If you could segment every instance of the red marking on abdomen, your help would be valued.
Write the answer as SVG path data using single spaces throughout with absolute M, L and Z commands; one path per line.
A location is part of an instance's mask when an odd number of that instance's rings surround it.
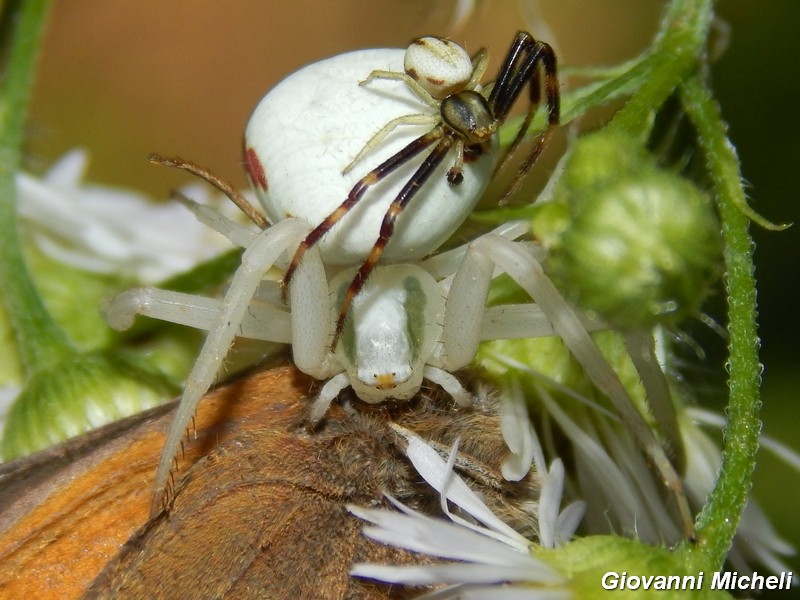
M 253 148 L 247 147 L 244 152 L 244 159 L 247 172 L 253 185 L 261 189 L 266 192 L 268 188 L 268 184 L 265 172 L 262 164 Z

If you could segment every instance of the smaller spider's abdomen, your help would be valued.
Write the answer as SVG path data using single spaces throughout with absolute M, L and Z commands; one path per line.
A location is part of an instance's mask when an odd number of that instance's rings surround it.
M 434 37 L 423 37 L 415 40 L 406 50 L 404 58 L 404 69 L 406 73 L 420 84 L 433 98 L 442 99 L 456 91 L 464 89 L 472 76 L 473 68 L 472 62 L 465 49 L 451 40 Z
M 441 115 L 444 122 L 454 131 L 464 137 L 467 144 L 481 144 L 489 141 L 497 128 L 497 124 L 487 101 L 479 92 L 467 90 L 444 98 L 441 103 Z

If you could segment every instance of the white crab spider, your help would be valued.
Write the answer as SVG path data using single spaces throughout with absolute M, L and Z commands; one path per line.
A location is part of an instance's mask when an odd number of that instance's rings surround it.
M 291 313 L 282 309 L 275 282 L 265 282 L 262 275 L 274 264 L 283 264 L 311 226 L 299 219 L 289 218 L 255 235 L 217 215 L 212 221 L 219 230 L 248 245 L 223 301 L 150 288 L 133 289 L 115 298 L 108 307 L 107 320 L 119 330 L 129 327 L 137 313 L 210 330 L 208 337 L 188 379 L 180 407 L 169 433 L 157 478 L 153 512 L 160 511 L 171 464 L 198 401 L 213 382 L 235 336 L 290 343 L 297 368 L 325 382 L 309 413 L 312 422 L 323 418 L 331 401 L 350 385 L 363 401 L 374 403 L 390 398 L 410 398 L 421 388 L 423 377 L 440 385 L 459 402 L 466 405 L 472 399 L 451 372 L 470 364 L 481 340 L 559 335 L 595 383 L 614 403 L 624 419 L 642 435 L 652 434 L 631 404 L 626 392 L 587 332 L 603 325 L 580 317 L 561 296 L 540 266 L 535 245 L 513 240 L 529 229 L 525 222 L 510 223 L 459 248 L 419 262 L 380 266 L 354 305 L 348 329 L 336 351 L 329 349 L 338 303 L 338 282 L 347 282 L 347 270 L 332 278 L 330 287 L 318 249 L 312 248 L 302 263 L 290 291 Z M 485 308 L 491 278 L 499 272 L 508 273 L 537 303 Z M 668 471 L 672 469 L 665 457 L 658 468 Z M 658 444 L 654 437 L 649 451 L 657 453 Z
M 310 410 L 310 421 L 322 419 L 331 401 L 350 385 L 362 401 L 374 403 L 391 398 L 408 399 L 418 392 L 424 378 L 440 385 L 462 404 L 471 403 L 471 396 L 451 373 L 471 363 L 480 340 L 554 335 L 548 312 L 559 312 L 561 307 L 547 311 L 534 304 L 485 308 L 486 298 L 496 263 L 508 262 L 507 253 L 513 260 L 536 263 L 531 245 L 509 240 L 526 232 L 527 223 L 510 223 L 465 246 L 421 262 L 379 266 L 353 307 L 342 342 L 334 352 L 329 349 L 338 303 L 338 283 L 346 283 L 349 272 L 344 270 L 329 283 L 318 249 L 309 250 L 290 289 L 291 312 L 281 309 L 274 282 L 263 281 L 263 274 L 275 263 L 280 264 L 309 230 L 309 225 L 300 219 L 290 217 L 252 237 L 223 301 L 153 288 L 135 288 L 117 296 L 107 307 L 106 318 L 115 329 L 130 328 L 136 313 L 209 330 L 209 335 L 188 379 L 180 407 L 165 444 L 164 455 L 171 458 L 160 465 L 157 492 L 163 492 L 173 458 L 198 401 L 213 382 L 235 335 L 292 344 L 293 360 L 300 370 L 320 380 L 327 380 Z M 229 222 L 219 230 L 230 232 L 238 226 Z M 527 289 L 531 286 L 523 275 L 519 282 Z M 585 328 L 576 318 L 573 324 Z M 239 233 L 238 240 L 249 236 Z
M 443 386 L 460 404 L 470 404 L 472 397 L 450 373 L 471 363 L 479 341 L 554 335 L 552 326 L 537 305 L 506 305 L 485 309 L 485 302 L 492 270 L 475 268 L 475 247 L 491 248 L 494 239 L 514 239 L 527 231 L 527 223 L 511 222 L 472 243 L 420 262 L 380 266 L 354 302 L 340 345 L 330 351 L 330 338 L 341 291 L 351 275 L 351 269 L 340 271 L 329 283 L 318 251 L 310 251 L 291 289 L 291 313 L 279 302 L 276 281 L 262 281 L 262 274 L 283 257 L 262 253 L 262 247 L 272 244 L 286 252 L 308 231 L 308 225 L 298 219 L 288 219 L 255 236 L 240 233 L 238 226 L 217 215 L 215 224 L 239 243 L 250 241 L 246 254 L 258 253 L 266 259 L 245 257 L 223 300 L 146 287 L 129 290 L 117 296 L 107 307 L 106 318 L 117 329 L 129 328 L 138 314 L 211 331 L 213 336 L 206 345 L 214 344 L 213 349 L 201 352 L 184 396 L 193 388 L 209 388 L 234 336 L 291 344 L 294 361 L 299 370 L 325 382 L 311 410 L 310 420 L 314 423 L 323 417 L 331 401 L 346 387 L 351 387 L 362 401 L 375 404 L 390 398 L 405 400 L 417 394 L 424 378 Z M 519 242 L 520 252 L 534 252 L 534 246 Z M 586 320 L 583 325 L 596 329 L 599 324 Z M 224 332 L 217 332 L 219 321 L 225 321 Z M 242 298 L 254 298 L 252 302 L 241 307 Z
M 451 373 L 472 361 L 479 340 L 488 280 L 481 286 L 454 284 L 457 294 L 439 288 L 442 278 L 434 278 L 419 264 L 409 264 L 436 250 L 464 220 L 489 181 L 495 154 L 494 133 L 525 85 L 532 87 L 528 121 L 533 117 L 539 82 L 537 67 L 544 61 L 547 78 L 551 128 L 558 118 L 556 67 L 549 47 L 520 32 L 500 74 L 503 80 L 487 99 L 475 90 L 486 63 L 483 51 L 472 61 L 464 54 L 454 59 L 470 77 L 442 68 L 437 42 L 415 58 L 415 50 L 370 50 L 351 53 L 310 65 L 284 80 L 257 106 L 246 131 L 245 159 L 248 172 L 272 225 L 253 237 L 220 218 L 210 220 L 247 247 L 221 306 L 202 298 L 149 289 L 129 291 L 113 301 L 108 310 L 109 323 L 121 329 L 129 325 L 136 312 L 207 328 L 209 335 L 190 374 L 159 465 L 153 511 L 157 511 L 174 456 L 200 397 L 209 389 L 235 336 L 254 328 L 253 338 L 291 342 L 297 368 L 326 382 L 312 410 L 312 421 L 322 417 L 331 401 L 343 388 L 351 385 L 362 400 L 375 403 L 390 397 L 408 398 L 417 392 L 424 377 L 443 386 L 458 402 L 467 403 L 470 396 Z M 358 275 L 350 283 L 331 336 L 330 312 L 338 303 L 329 296 L 326 266 L 369 265 L 370 272 L 378 261 L 368 262 L 379 246 L 382 264 L 394 261 L 404 264 L 384 267 L 362 294 L 351 293 Z M 252 301 L 265 272 L 292 250 L 295 278 L 289 287 L 291 316 L 273 305 L 265 316 Z M 422 137 L 406 128 L 379 145 L 373 141 L 365 146 L 382 165 L 361 179 L 341 172 L 376 131 L 386 131 L 385 123 L 406 123 L 409 111 L 429 110 Z M 331 217 L 345 195 L 355 201 L 328 229 L 319 244 L 307 244 L 309 233 Z M 404 57 L 423 72 L 423 83 L 400 85 L 392 81 Z M 455 96 L 431 100 L 442 92 L 427 85 L 438 68 L 449 87 L 467 88 Z M 394 227 L 396 202 L 412 195 L 425 183 L 425 200 L 410 204 Z M 435 142 L 433 150 L 418 169 L 409 159 Z M 345 302 L 354 303 L 351 330 L 344 331 Z M 456 148 L 455 162 L 443 177 L 449 149 Z M 372 74 L 376 82 L 367 89 L 355 83 Z M 298 251 L 305 243 L 308 256 L 300 263 Z M 336 338 L 342 333 L 350 338 L 337 349 Z M 463 160 L 468 145 L 475 160 Z M 389 216 L 394 236 L 384 232 Z M 371 193 L 358 203 L 368 186 Z

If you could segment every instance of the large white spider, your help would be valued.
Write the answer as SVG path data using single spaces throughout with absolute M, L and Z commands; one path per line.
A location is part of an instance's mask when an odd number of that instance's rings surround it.
M 153 513 L 160 511 L 168 499 L 169 470 L 200 398 L 211 386 L 236 335 L 291 344 L 295 364 L 301 371 L 325 382 L 310 410 L 310 422 L 321 420 L 331 402 L 347 386 L 362 400 L 373 404 L 389 398 L 407 399 L 418 392 L 424 378 L 441 386 L 463 405 L 472 398 L 451 373 L 471 363 L 480 340 L 560 335 L 597 386 L 609 395 L 645 437 L 652 434 L 587 332 L 587 321 L 578 317 L 544 274 L 530 243 L 515 241 L 529 229 L 525 223 L 510 223 L 459 248 L 426 259 L 464 220 L 490 178 L 497 154 L 492 136 L 525 85 L 530 88 L 531 107 L 517 138 L 523 137 L 545 85 L 551 126 L 558 120 L 558 103 L 552 51 L 526 34 L 519 34 L 490 93 L 484 96 L 477 83 L 485 63 L 483 50 L 473 59 L 441 40 L 412 45 L 409 50 L 371 50 L 346 54 L 308 66 L 283 81 L 257 106 L 247 130 L 244 153 L 248 171 L 272 225 L 256 232 L 195 206 L 198 216 L 247 250 L 222 301 L 150 288 L 126 291 L 111 302 L 106 315 L 111 326 L 124 330 L 138 313 L 210 331 L 188 379 L 177 413 L 169 431 L 156 478 Z M 486 308 L 487 292 L 494 273 L 508 273 L 537 303 Z M 447 93 L 408 83 L 432 77 L 438 63 L 461 62 L 462 69 L 440 69 Z M 345 170 L 369 153 L 380 165 L 361 178 Z M 286 269 L 292 283 L 284 288 L 263 278 L 273 265 Z M 541 151 L 548 134 L 541 135 L 521 170 L 523 175 Z M 410 198 L 424 185 L 424 197 L 401 212 Z M 409 160 L 433 144 L 433 149 L 421 164 Z M 667 458 L 654 457 L 664 471 L 670 468 Z M 455 147 L 455 160 L 448 166 L 443 159 Z M 539 67 L 547 77 L 543 85 L 538 78 Z M 288 291 L 289 309 L 280 301 Z M 414 58 L 421 45 L 430 49 Z M 369 76 L 370 86 L 357 85 Z
M 108 320 L 115 328 L 129 327 L 136 312 L 209 329 L 209 335 L 188 378 L 182 399 L 167 439 L 157 475 L 154 510 L 158 509 L 174 457 L 198 401 L 211 385 L 236 334 L 291 343 L 297 368 L 319 379 L 328 380 L 312 410 L 312 421 L 319 419 L 338 392 L 349 384 L 367 402 L 414 395 L 425 377 L 442 385 L 463 403 L 469 396 L 450 372 L 467 364 L 474 354 L 485 304 L 480 295 L 448 294 L 444 277 L 456 269 L 433 275 L 415 263 L 438 248 L 466 218 L 489 181 L 497 154 L 494 134 L 523 89 L 530 88 L 528 115 L 517 137 L 522 140 L 542 95 L 548 96 L 550 130 L 558 121 L 558 94 L 554 57 L 549 47 L 520 32 L 490 92 L 480 92 L 479 81 L 486 63 L 483 49 L 472 60 L 460 46 L 434 37 L 415 41 L 407 51 L 390 49 L 356 51 L 309 65 L 284 80 L 263 99 L 252 116 L 245 136 L 245 165 L 271 225 L 258 235 L 211 214 L 205 218 L 247 250 L 222 302 L 149 289 L 131 290 L 110 302 Z M 262 301 L 270 284 L 261 284 L 264 273 L 274 264 L 287 267 L 283 296 L 288 290 L 292 316 L 277 302 Z M 342 171 L 367 152 L 380 164 L 364 177 Z M 337 288 L 348 278 L 348 270 L 332 281 L 333 271 L 361 265 L 342 295 Z M 526 172 L 547 141 L 543 133 L 522 168 Z M 379 263 L 402 263 L 374 274 L 365 290 L 361 288 Z M 463 306 L 445 315 L 445 296 Z M 411 159 L 433 145 L 431 152 L 421 163 Z M 408 205 L 408 201 L 424 186 L 424 198 Z M 335 305 L 339 316 L 332 328 L 329 319 Z M 456 156 L 449 166 L 444 160 L 454 147 Z M 354 317 L 344 326 L 351 302 Z M 390 133 L 395 124 L 407 125 Z M 329 281 L 336 287 L 330 298 Z M 280 263 L 287 253 L 293 260 Z

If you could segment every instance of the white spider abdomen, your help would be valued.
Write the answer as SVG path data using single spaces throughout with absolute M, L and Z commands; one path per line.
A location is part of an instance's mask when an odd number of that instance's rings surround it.
M 306 66 L 285 79 L 262 99 L 250 119 L 245 136 L 245 157 L 254 187 L 271 223 L 293 216 L 303 218 L 315 227 L 345 200 L 355 184 L 373 168 L 431 129 L 431 125 L 402 125 L 377 146 L 364 161 L 345 176 L 342 172 L 370 138 L 391 120 L 404 115 L 423 113 L 436 115 L 435 110 L 418 99 L 403 82 L 377 79 L 366 86 L 358 86 L 374 69 L 402 71 L 404 51 L 400 49 L 374 49 L 347 53 Z M 398 217 L 395 230 L 382 257 L 382 262 L 413 261 L 433 252 L 450 236 L 472 210 L 489 181 L 494 160 L 493 152 L 464 165 L 463 183 L 453 186 L 447 182 L 446 175 L 455 154 L 451 152 Z M 318 242 L 325 264 L 351 265 L 360 263 L 377 241 L 381 223 L 389 205 L 422 162 L 429 151 L 425 150 L 382 180 L 369 187 L 360 201 Z

